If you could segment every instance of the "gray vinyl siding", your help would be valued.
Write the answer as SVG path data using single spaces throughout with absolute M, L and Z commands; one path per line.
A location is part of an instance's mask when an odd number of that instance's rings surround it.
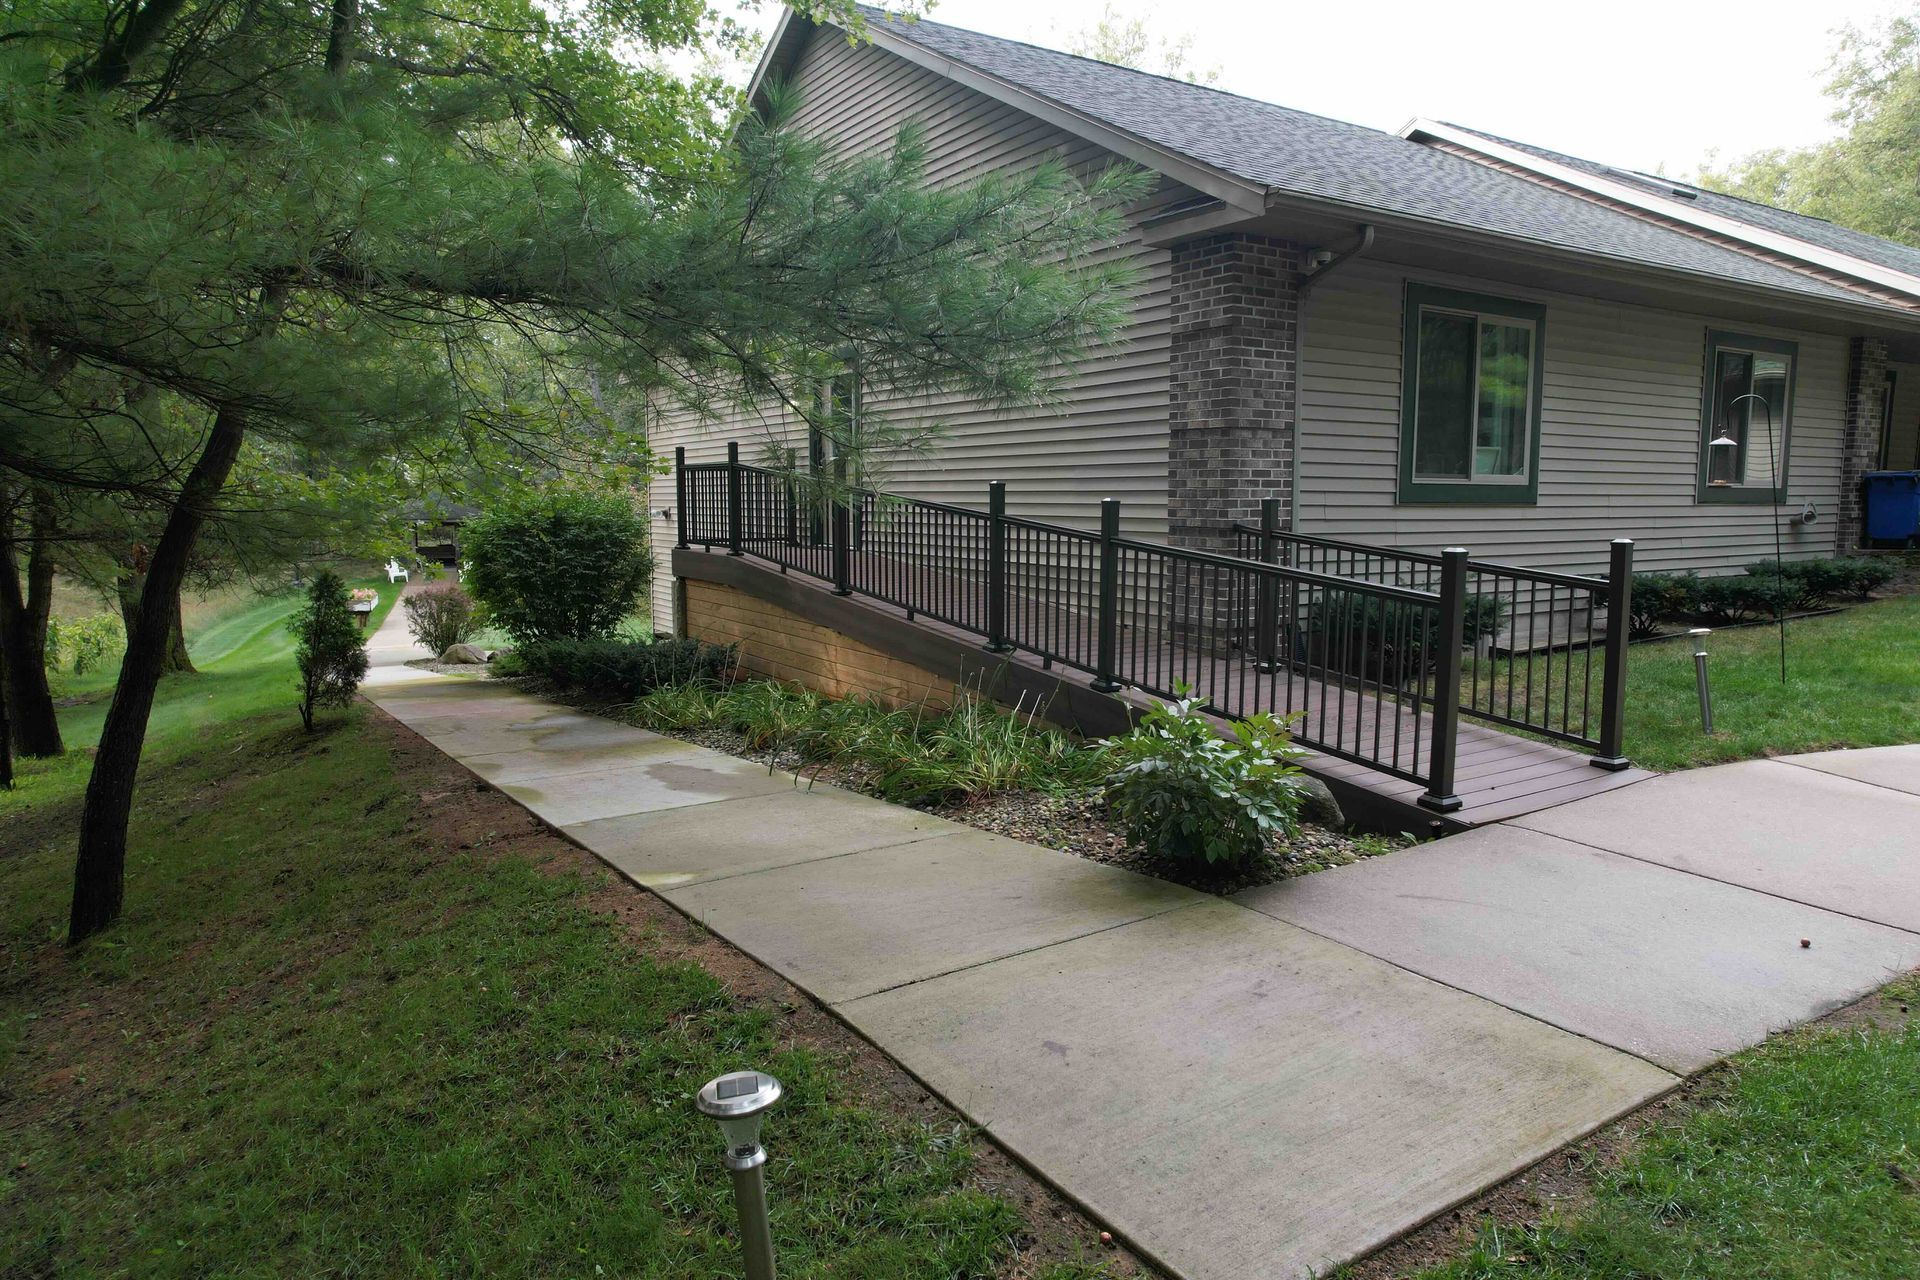
M 1888 366 L 1896 376 L 1892 412 L 1888 426 L 1887 469 L 1906 470 L 1920 469 L 1920 364 L 1895 364 Z
M 1710 313 L 1684 314 L 1557 294 L 1490 288 L 1475 279 L 1421 273 L 1419 281 L 1543 302 L 1546 314 L 1539 494 L 1536 506 L 1402 505 L 1396 501 L 1400 422 L 1403 270 L 1358 261 L 1310 295 L 1304 320 L 1300 405 L 1299 526 L 1302 532 L 1428 550 L 1463 544 L 1479 557 L 1574 570 L 1602 569 L 1612 537 L 1632 537 L 1639 568 L 1725 571 L 1774 552 L 1770 508 L 1698 504 L 1695 497 L 1705 336 L 1710 327 L 1787 338 L 1800 344 L 1795 380 L 1787 515 L 1810 500 L 1821 518 L 1811 527 L 1784 525 L 1782 536 L 1789 558 L 1834 554 L 1841 469 L 1847 348 L 1845 338 L 1719 320 Z
M 1097 524 L 1100 498 L 1121 498 L 1126 528 L 1133 536 L 1161 538 L 1166 528 L 1169 255 L 1130 236 L 1107 253 L 1132 260 L 1140 277 L 1130 324 L 1121 341 L 1081 363 L 1059 403 L 1042 410 L 999 412 L 950 397 L 896 400 L 879 388 L 865 388 L 868 408 L 901 419 L 935 420 L 945 431 L 936 451 L 928 458 L 894 460 L 876 477 L 880 486 L 912 496 L 985 507 L 987 482 L 1005 480 L 1014 514 L 1088 527 Z M 1110 162 L 1106 152 L 873 46 L 852 47 L 831 31 L 817 32 L 788 77 L 802 99 L 794 127 L 850 155 L 885 149 L 910 119 L 924 126 L 929 179 L 936 183 L 961 182 L 996 169 L 1015 169 L 1054 156 L 1089 168 Z M 693 461 L 721 457 L 729 437 L 738 437 L 748 460 L 770 439 L 793 440 L 799 431 L 790 415 L 771 407 L 765 411 L 734 410 L 706 423 L 672 411 L 653 430 L 652 445 L 665 457 L 682 444 Z M 671 579 L 666 553 L 673 540 L 672 523 L 660 517 L 654 525 L 661 554 L 654 585 L 654 617 L 663 627 L 671 615 Z M 657 510 L 673 506 L 672 477 L 656 480 L 652 506 Z M 1159 198 L 1173 200 L 1192 193 L 1174 186 Z

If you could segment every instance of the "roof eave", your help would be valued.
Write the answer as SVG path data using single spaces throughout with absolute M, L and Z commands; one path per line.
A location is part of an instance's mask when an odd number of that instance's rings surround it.
M 1684 205 L 1633 186 L 1568 166 L 1492 141 L 1481 134 L 1417 117 L 1401 129 L 1401 136 L 1415 142 L 1428 138 L 1453 144 L 1502 163 L 1514 165 L 1539 176 L 1654 215 L 1905 294 L 1920 303 L 1920 278 L 1870 261 L 1785 234 Z
M 1920 331 L 1920 310 L 1879 302 L 1863 294 L 1855 301 L 1798 292 L 1676 266 L 1648 263 L 1639 259 L 1435 219 L 1383 211 L 1364 205 L 1277 193 L 1269 205 L 1270 213 L 1296 207 L 1340 216 L 1354 223 L 1370 223 L 1380 228 L 1413 232 L 1429 238 L 1472 246 L 1505 245 L 1540 258 L 1615 277 L 1630 275 L 1649 285 L 1684 283 L 1699 293 L 1719 293 L 1777 306 L 1789 298 L 1797 308 L 1818 313 L 1835 320 L 1856 320 L 1868 315 L 1909 332 Z
M 814 22 L 789 6 L 783 6 L 781 14 L 763 49 L 746 89 L 745 99 L 750 108 L 757 107 L 768 79 L 786 70 L 801 38 L 813 28 Z

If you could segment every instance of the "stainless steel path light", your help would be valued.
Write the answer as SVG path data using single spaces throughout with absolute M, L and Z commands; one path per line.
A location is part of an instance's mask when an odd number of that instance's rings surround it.
M 725 1141 L 725 1162 L 733 1180 L 747 1280 L 776 1280 L 763 1170 L 768 1156 L 758 1140 L 765 1113 L 780 1099 L 784 1091 L 779 1081 L 766 1073 L 744 1071 L 726 1074 L 703 1085 L 695 1103 L 700 1112 L 718 1121 Z
M 1694 657 L 1697 691 L 1703 732 L 1709 734 L 1713 732 L 1708 670 L 1708 655 L 1705 642 L 1712 630 L 1707 628 L 1694 628 L 1687 633 L 1694 641 Z

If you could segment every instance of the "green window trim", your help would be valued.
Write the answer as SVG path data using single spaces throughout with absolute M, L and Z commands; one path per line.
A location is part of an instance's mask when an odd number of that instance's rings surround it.
M 1791 430 L 1794 394 L 1798 371 L 1798 344 L 1793 341 L 1710 329 L 1706 335 L 1696 481 L 1696 501 L 1701 504 L 1776 505 L 1786 502 L 1791 473 Z M 1779 471 L 1775 484 L 1741 482 L 1725 485 L 1709 484 L 1712 462 L 1710 442 L 1721 425 L 1716 412 L 1720 381 L 1716 376 L 1723 352 L 1785 357 L 1787 364 L 1780 419 L 1774 426 L 1778 433 Z M 1749 432 L 1766 430 L 1764 414 L 1745 429 Z
M 1403 368 L 1397 498 L 1399 504 L 1533 505 L 1537 504 L 1541 429 L 1546 308 L 1543 304 L 1410 282 L 1405 290 L 1402 362 Z M 1524 475 L 1510 479 L 1417 479 L 1416 430 L 1419 418 L 1420 352 L 1423 314 L 1474 316 L 1477 334 L 1481 318 L 1524 322 L 1531 327 L 1529 386 L 1523 397 L 1527 410 Z

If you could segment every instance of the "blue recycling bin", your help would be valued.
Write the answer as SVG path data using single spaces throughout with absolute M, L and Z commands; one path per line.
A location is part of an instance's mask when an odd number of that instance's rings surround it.
M 1864 482 L 1866 536 L 1870 542 L 1906 544 L 1920 534 L 1920 471 L 1881 471 L 1867 473 Z

